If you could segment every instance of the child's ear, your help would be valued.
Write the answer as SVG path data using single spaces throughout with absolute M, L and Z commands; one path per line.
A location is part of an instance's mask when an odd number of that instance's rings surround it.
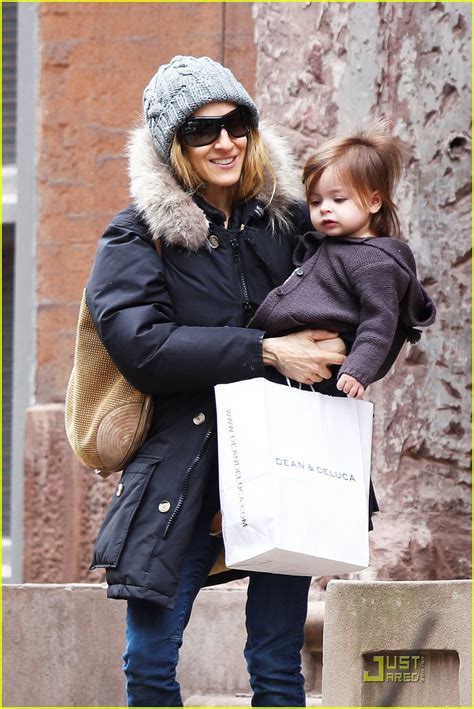
M 369 211 L 372 215 L 373 214 L 377 213 L 381 208 L 382 204 L 382 200 L 379 192 L 375 191 L 371 196 L 369 206 Z

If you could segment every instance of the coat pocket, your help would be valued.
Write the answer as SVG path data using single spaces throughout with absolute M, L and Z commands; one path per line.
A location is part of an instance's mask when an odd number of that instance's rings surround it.
M 155 457 L 139 455 L 126 468 L 117 487 L 98 535 L 94 548 L 92 563 L 89 569 L 102 568 L 113 568 L 117 566 L 128 535 L 129 530 L 136 512 L 139 506 L 155 468 L 162 461 L 162 457 Z

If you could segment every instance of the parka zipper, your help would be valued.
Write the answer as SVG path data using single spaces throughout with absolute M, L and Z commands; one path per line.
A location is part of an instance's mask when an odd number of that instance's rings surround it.
M 191 475 L 203 456 L 212 434 L 214 427 L 213 425 L 208 431 L 197 454 L 187 470 L 184 479 L 180 497 L 176 506 L 168 521 L 165 529 L 162 535 L 163 540 L 167 536 L 177 517 L 184 503 L 188 489 Z
M 248 290 L 242 266 L 238 239 L 232 239 L 230 243 L 232 250 L 234 262 L 236 266 L 238 275 L 241 294 L 245 316 L 244 318 L 245 322 L 251 313 L 252 313 L 253 309 L 249 299 Z

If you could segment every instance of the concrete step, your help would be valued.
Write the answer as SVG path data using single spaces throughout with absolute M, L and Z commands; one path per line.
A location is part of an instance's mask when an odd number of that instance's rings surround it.
M 187 707 L 251 707 L 251 694 L 241 693 L 235 694 L 195 694 L 189 697 L 183 704 Z M 322 699 L 321 695 L 306 695 L 306 703 L 308 707 L 322 706 Z

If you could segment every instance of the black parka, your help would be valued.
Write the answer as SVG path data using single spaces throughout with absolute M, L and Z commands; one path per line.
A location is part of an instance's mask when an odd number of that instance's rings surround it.
M 296 235 L 310 228 L 306 207 L 300 201 L 300 181 L 282 141 L 270 131 L 262 131 L 276 173 L 277 187 L 274 192 L 271 180 L 258 197 L 235 207 L 226 229 L 223 214 L 203 200 L 183 192 L 155 152 L 145 127 L 136 131 L 130 146 L 130 174 L 134 204 L 117 215 L 102 236 L 86 291 L 88 307 L 103 342 L 120 371 L 137 389 L 154 396 L 154 414 L 147 440 L 122 474 L 123 494 L 114 495 L 95 546 L 92 568 L 106 567 L 109 598 L 142 598 L 173 608 L 182 557 L 189 541 L 207 481 L 216 467 L 216 436 L 214 390 L 216 384 L 265 376 L 262 354 L 263 331 L 244 327 L 270 290 L 284 281 L 291 271 Z M 161 255 L 155 249 L 155 239 L 160 239 Z

